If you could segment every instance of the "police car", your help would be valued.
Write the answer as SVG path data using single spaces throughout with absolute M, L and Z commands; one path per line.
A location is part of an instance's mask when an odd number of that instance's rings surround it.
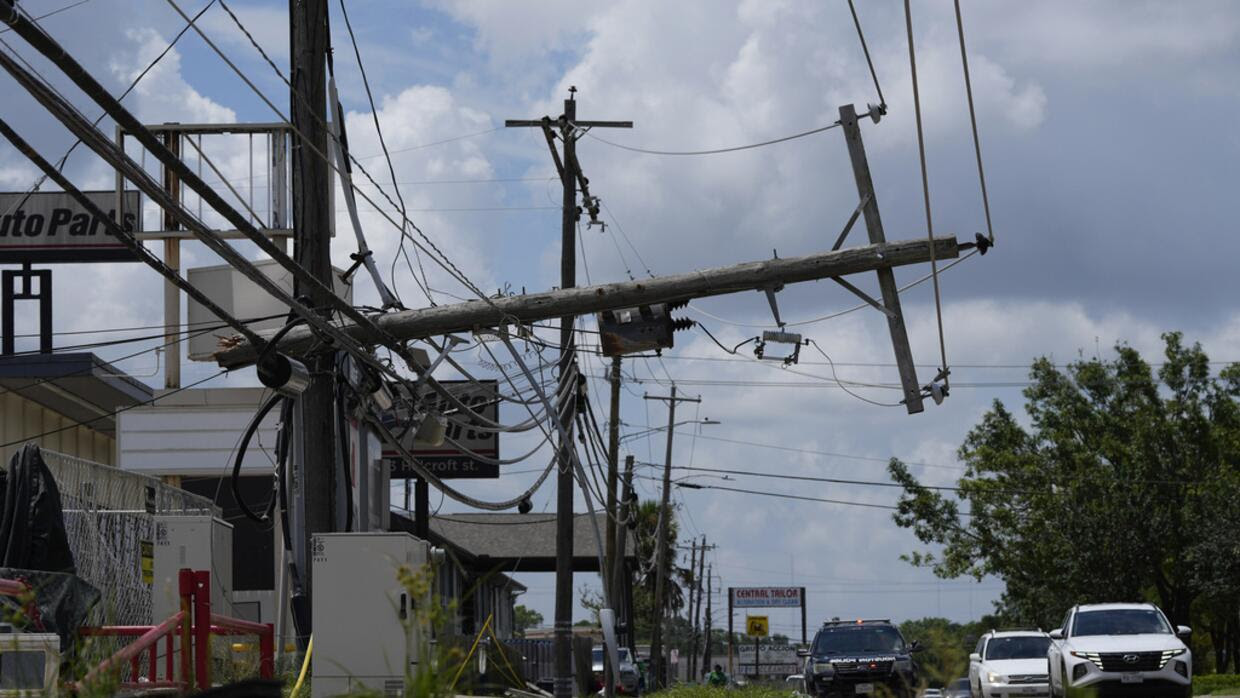
M 881 693 L 899 698 L 914 698 L 919 682 L 919 671 L 912 655 L 922 649 L 917 643 L 907 643 L 897 627 L 886 619 L 859 619 L 851 622 L 832 619 L 819 629 L 810 648 L 799 652 L 804 659 L 803 677 L 806 694 L 820 698 L 830 698 Z

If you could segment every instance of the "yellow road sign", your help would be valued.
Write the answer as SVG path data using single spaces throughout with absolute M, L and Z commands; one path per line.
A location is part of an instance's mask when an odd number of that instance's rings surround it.
M 746 634 L 752 637 L 765 637 L 769 635 L 769 616 L 758 616 L 748 615 L 746 618 Z

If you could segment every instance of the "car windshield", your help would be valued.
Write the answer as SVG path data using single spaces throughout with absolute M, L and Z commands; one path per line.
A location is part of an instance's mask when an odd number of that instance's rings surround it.
M 888 653 L 904 651 L 904 640 L 896 629 L 888 626 L 872 626 L 857 625 L 853 626 L 841 626 L 824 629 L 816 637 L 814 645 L 814 655 L 832 655 L 862 653 Z
M 605 658 L 605 648 L 593 648 L 592 653 L 592 662 L 596 664 L 604 662 Z M 619 659 L 621 663 L 631 663 L 631 657 L 627 647 L 622 647 L 618 649 L 619 655 Z
M 951 690 L 958 691 L 968 691 L 970 688 L 970 682 L 968 678 L 961 678 L 952 682 L 949 687 Z
M 1012 637 L 994 637 L 987 643 L 985 658 L 991 660 L 1024 659 L 1029 658 L 1046 658 L 1050 639 L 1044 636 L 1016 636 Z
M 1148 609 L 1112 609 L 1108 610 L 1077 612 L 1073 623 L 1072 636 L 1123 635 L 1150 634 L 1170 634 L 1171 630 L 1159 611 Z

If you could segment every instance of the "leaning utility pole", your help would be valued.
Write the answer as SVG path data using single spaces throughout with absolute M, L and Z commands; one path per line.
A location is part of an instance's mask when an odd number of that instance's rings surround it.
M 963 250 L 977 247 L 972 243 L 961 243 L 951 234 L 929 240 L 925 238 L 856 246 L 792 258 L 775 258 L 646 279 L 555 290 L 385 313 L 371 317 L 373 324 L 389 336 L 398 340 L 414 340 L 455 332 L 469 332 L 477 328 L 546 321 L 560 317 L 764 289 L 774 285 L 832 278 L 896 267 L 929 262 L 932 254 L 939 261 L 957 258 Z M 253 363 L 261 348 L 237 335 L 222 337 L 214 358 L 221 367 L 232 368 Z M 292 329 L 276 343 L 276 349 L 293 356 L 302 355 L 319 342 L 317 333 L 300 326 Z M 379 339 L 367 328 L 347 320 L 338 326 L 341 332 L 363 343 L 376 343 Z
M 554 683 L 554 698 L 573 698 L 572 643 L 573 572 L 572 568 L 574 476 L 571 455 L 575 392 L 566 388 L 565 382 L 571 379 L 575 356 L 574 339 L 575 313 L 561 315 L 559 374 L 560 386 L 561 439 L 558 445 L 557 506 L 556 515 L 556 567 L 554 641 L 555 670 Z M 561 288 L 566 290 L 576 286 L 576 227 L 581 213 L 577 205 L 577 188 L 580 183 L 584 191 L 588 181 L 582 173 L 575 152 L 576 141 L 591 127 L 631 127 L 631 122 L 578 122 L 576 116 L 575 85 L 564 103 L 564 113 L 557 121 L 563 154 L 557 153 L 554 142 L 556 135 L 549 117 L 538 120 L 506 120 L 506 127 L 537 127 L 542 129 L 562 182 Z
M 887 316 L 889 330 L 904 396 L 903 402 L 909 414 L 922 412 L 924 408 L 921 389 L 917 376 L 900 303 L 899 292 L 892 268 L 877 269 L 878 280 L 881 293 L 881 306 L 847 282 L 836 278 L 839 284 L 860 296 Z M 886 243 L 885 236 L 855 108 L 849 104 L 839 108 L 840 119 L 850 156 L 869 239 L 872 244 Z
M 330 250 L 330 171 L 327 161 L 315 153 L 328 153 L 325 64 L 328 47 L 327 0 L 290 0 L 290 57 L 292 69 L 291 110 L 294 139 L 292 177 L 294 260 L 329 289 L 333 286 Z M 299 477 L 303 516 L 301 539 L 294 542 L 302 549 L 301 559 L 310 561 L 309 542 L 314 533 L 334 531 L 335 474 L 338 455 L 333 414 L 332 354 L 326 352 L 306 357 L 312 383 L 299 398 L 296 440 L 300 439 Z M 325 290 L 307 289 L 298 281 L 293 295 L 310 294 L 310 306 L 321 309 L 331 307 Z M 307 594 L 312 593 L 311 565 L 307 564 L 302 572 Z
M 647 400 L 660 400 L 668 403 L 669 409 L 668 429 L 659 518 L 659 524 L 656 530 L 656 581 L 653 605 L 651 660 L 654 670 L 654 681 L 656 690 L 666 686 L 666 668 L 662 653 L 663 600 L 667 574 L 668 556 L 667 534 L 670 524 L 670 514 L 669 501 L 671 486 L 671 468 L 676 406 L 678 402 L 687 402 L 700 403 L 702 399 L 678 397 L 676 387 L 673 383 L 670 396 L 643 396 Z

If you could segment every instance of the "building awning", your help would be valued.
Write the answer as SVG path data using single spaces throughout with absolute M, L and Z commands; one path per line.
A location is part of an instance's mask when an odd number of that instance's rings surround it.
M 81 423 L 98 432 L 114 434 L 116 426 L 115 411 L 120 408 L 131 407 L 151 399 L 153 393 L 151 388 L 124 373 L 92 353 L 63 353 L 0 356 L 0 385 L 67 418 Z
M 514 572 L 547 572 L 556 570 L 556 518 L 553 514 L 487 513 L 446 514 L 430 517 L 430 529 L 434 535 L 469 551 L 481 566 L 491 566 Z M 575 515 L 572 565 L 574 571 L 599 571 L 599 554 L 594 523 L 600 537 L 606 537 L 606 513 L 597 513 L 592 520 L 589 514 Z M 635 560 L 635 541 L 630 532 L 626 545 L 626 560 Z

